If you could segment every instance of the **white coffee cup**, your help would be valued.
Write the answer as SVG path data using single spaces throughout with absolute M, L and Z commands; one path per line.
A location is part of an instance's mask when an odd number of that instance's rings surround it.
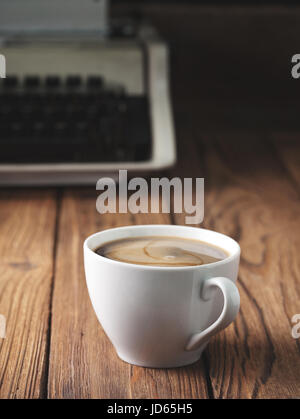
M 240 249 L 238 243 L 229 237 L 213 231 L 193 227 L 166 225 L 137 225 L 110 229 L 99 232 L 87 238 L 84 244 L 84 258 L 86 278 L 90 298 L 98 319 L 121 359 L 132 364 L 147 367 L 167 368 L 183 366 L 196 362 L 200 357 L 210 338 L 219 331 L 227 327 L 235 318 L 239 309 L 240 299 L 238 290 L 235 284 L 238 272 Z M 157 236 L 173 236 L 191 239 L 197 239 L 222 248 L 230 255 L 226 259 L 206 265 L 181 267 L 163 267 L 125 263 L 106 258 L 95 253 L 95 249 L 107 242 L 123 238 L 159 235 Z

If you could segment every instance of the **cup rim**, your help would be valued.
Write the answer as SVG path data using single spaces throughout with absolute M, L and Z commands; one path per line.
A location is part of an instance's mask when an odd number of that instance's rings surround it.
M 240 256 L 241 250 L 239 244 L 231 237 L 215 231 L 203 228 L 168 224 L 146 224 L 142 225 L 131 225 L 109 228 L 102 230 L 91 235 L 86 238 L 83 245 L 83 249 L 94 255 L 97 260 L 102 260 L 113 265 L 145 270 L 161 270 L 165 271 L 184 270 L 195 270 L 211 268 L 217 266 L 230 262 Z M 156 228 L 160 229 L 168 228 L 176 230 L 190 229 L 204 232 L 229 241 L 235 247 L 235 251 L 225 258 L 221 260 L 208 264 L 189 266 L 165 266 L 141 265 L 128 262 L 124 262 L 106 258 L 96 253 L 89 245 L 89 243 L 92 239 L 110 231 L 125 230 L 142 230 L 146 228 L 151 229 Z

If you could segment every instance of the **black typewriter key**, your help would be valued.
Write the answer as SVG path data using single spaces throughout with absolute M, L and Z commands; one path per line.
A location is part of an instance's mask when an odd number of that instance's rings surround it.
M 4 88 L 9 89 L 16 88 L 18 85 L 19 81 L 17 77 L 18 76 L 8 76 L 2 80 L 2 84 Z
M 69 88 L 76 88 L 80 87 L 82 81 L 80 76 L 75 76 L 76 75 L 72 76 L 68 76 L 66 79 L 66 86 Z
M 87 87 L 93 89 L 98 89 L 103 87 L 104 81 L 103 83 L 103 78 L 99 76 L 89 76 L 87 79 Z
M 26 76 L 24 79 L 24 84 L 25 88 L 29 89 L 34 88 L 32 89 L 39 87 L 40 83 L 40 78 L 37 76 Z
M 45 86 L 48 88 L 56 88 L 60 87 L 61 83 L 61 79 L 57 76 L 47 76 L 45 79 Z

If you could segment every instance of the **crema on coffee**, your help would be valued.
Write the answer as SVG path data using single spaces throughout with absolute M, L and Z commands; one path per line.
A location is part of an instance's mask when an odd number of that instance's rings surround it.
M 175 267 L 194 266 L 208 264 L 216 262 L 228 257 L 227 252 L 221 248 L 199 240 L 180 238 L 182 237 L 154 236 L 144 236 L 140 237 L 133 237 L 121 239 L 105 243 L 95 250 L 96 253 L 104 257 L 118 261 L 132 264 L 156 266 L 169 267 Z

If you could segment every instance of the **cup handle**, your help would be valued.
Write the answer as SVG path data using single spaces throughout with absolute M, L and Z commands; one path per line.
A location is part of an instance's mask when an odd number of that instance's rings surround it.
M 237 288 L 234 282 L 224 277 L 215 277 L 217 278 L 212 278 L 205 281 L 202 289 L 200 298 L 206 301 L 210 299 L 210 290 L 213 288 L 218 287 L 222 292 L 224 299 L 224 303 L 222 312 L 217 320 L 205 330 L 191 336 L 187 344 L 185 350 L 190 351 L 197 350 L 201 346 L 206 343 L 209 339 L 219 331 L 226 328 L 235 318 L 238 313 L 240 305 L 240 296 Z

